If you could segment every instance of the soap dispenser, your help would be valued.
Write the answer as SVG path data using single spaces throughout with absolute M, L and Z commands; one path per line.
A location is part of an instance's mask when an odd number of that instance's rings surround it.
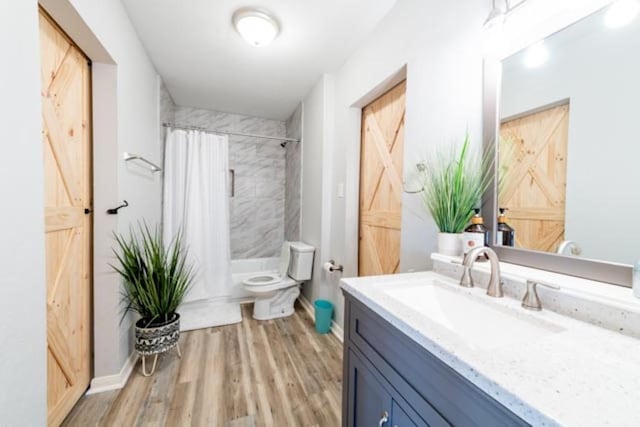
M 476 247 L 489 246 L 489 232 L 484 223 L 483 218 L 480 214 L 480 209 L 474 209 L 475 214 L 471 219 L 471 224 L 464 230 L 463 239 L 463 248 L 465 257 L 470 250 Z
M 497 245 L 505 246 L 509 246 L 511 247 L 515 246 L 515 230 L 506 223 L 508 219 L 505 214 L 506 208 L 499 208 L 499 215 L 497 219 L 498 224 L 497 227 L 497 231 L 496 235 L 497 239 Z

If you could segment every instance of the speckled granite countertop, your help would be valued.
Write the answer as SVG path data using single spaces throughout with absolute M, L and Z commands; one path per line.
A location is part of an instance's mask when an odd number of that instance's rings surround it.
M 455 280 L 433 272 L 421 272 L 396 275 L 342 279 L 341 287 L 488 394 L 532 425 L 603 426 L 640 426 L 640 340 L 547 310 L 533 312 L 522 309 L 519 300 L 507 297 L 498 299 L 487 297 L 483 288 L 460 288 Z M 385 290 L 396 286 L 420 285 L 437 279 L 439 286 L 477 300 L 485 301 L 497 309 L 526 320 L 558 327 L 560 331 L 532 340 L 523 337 L 522 341 L 491 349 L 470 345 L 458 335 L 432 319 L 429 312 L 419 312 L 387 294 Z M 469 318 L 469 322 L 482 322 L 482 319 Z

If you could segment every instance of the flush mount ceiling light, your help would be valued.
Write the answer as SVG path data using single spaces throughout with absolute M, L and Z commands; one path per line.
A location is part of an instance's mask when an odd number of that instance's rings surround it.
M 266 46 L 275 39 L 279 32 L 279 25 L 276 19 L 269 13 L 265 11 L 251 8 L 243 8 L 238 10 L 234 13 L 232 18 L 234 26 L 239 34 L 251 45 L 257 47 Z
M 640 11 L 640 3 L 636 0 L 618 0 L 611 4 L 606 13 L 604 19 L 605 25 L 610 28 L 615 28 L 623 26 L 633 21 Z
M 524 58 L 524 65 L 530 68 L 534 68 L 542 65 L 548 60 L 549 56 L 549 52 L 546 46 L 543 41 L 539 41 L 530 46 L 526 51 Z

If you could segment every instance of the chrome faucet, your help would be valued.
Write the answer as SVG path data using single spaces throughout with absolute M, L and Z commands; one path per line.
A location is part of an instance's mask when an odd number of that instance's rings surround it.
M 538 311 L 542 310 L 542 305 L 540 301 L 539 297 L 537 293 L 537 285 L 544 286 L 556 290 L 561 289 L 557 286 L 552 284 L 531 280 L 526 280 L 526 292 L 521 304 L 523 308 L 531 310 Z
M 504 295 L 502 285 L 498 255 L 489 247 L 477 247 L 468 252 L 463 262 L 464 271 L 459 284 L 464 287 L 474 287 L 473 279 L 471 275 L 471 269 L 477 257 L 486 254 L 489 259 L 491 272 L 489 282 L 487 289 L 487 295 L 494 297 L 503 297 Z
M 582 250 L 576 243 L 576 242 L 569 240 L 564 240 L 558 247 L 556 253 L 562 255 L 566 254 L 568 248 L 569 250 L 569 255 L 576 256 L 580 256 L 582 252 Z

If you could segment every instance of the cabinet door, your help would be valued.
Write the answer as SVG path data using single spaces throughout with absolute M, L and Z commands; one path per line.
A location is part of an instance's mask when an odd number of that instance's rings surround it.
M 420 418 L 418 414 L 409 407 L 407 405 L 399 403 L 397 400 L 393 399 L 392 402 L 391 419 L 390 426 L 395 427 L 428 427 L 428 425 Z
M 351 351 L 349 351 L 349 408 L 348 421 L 346 425 L 356 427 L 371 427 L 375 426 L 390 427 L 390 417 L 392 401 L 391 395 L 370 368 Z M 383 421 L 386 417 L 387 421 Z

